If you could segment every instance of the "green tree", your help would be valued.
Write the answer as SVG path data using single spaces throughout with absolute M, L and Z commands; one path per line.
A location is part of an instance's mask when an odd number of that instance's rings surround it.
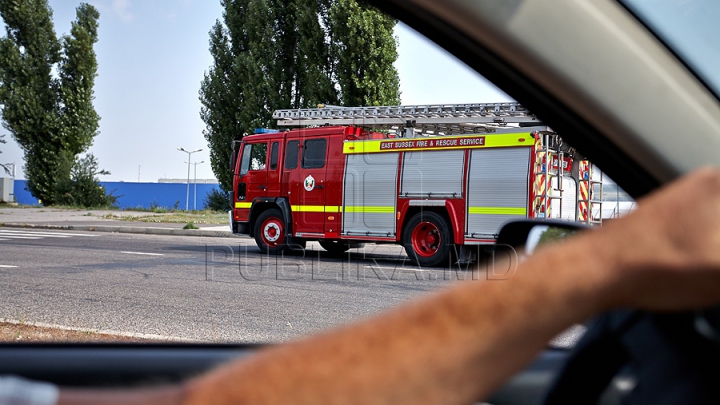
M 55 202 L 58 180 L 57 175 L 66 171 L 58 170 L 64 155 L 69 153 L 73 158 L 88 149 L 97 133 L 99 118 L 92 105 L 94 80 L 97 73 L 97 64 L 93 47 L 98 39 L 97 33 L 99 13 L 92 5 L 82 4 L 77 8 L 77 18 L 72 24 L 70 34 L 58 39 L 55 33 L 52 18 L 52 11 L 46 0 L 5 0 L 0 3 L 0 13 L 6 25 L 6 36 L 0 38 L 0 103 L 3 107 L 2 112 L 3 125 L 23 149 L 25 156 L 25 173 L 28 180 L 28 190 L 37 198 L 49 205 Z
M 330 56 L 330 49 L 326 42 L 328 32 L 319 21 L 324 18 L 328 8 L 327 1 L 309 0 L 296 0 L 292 1 L 274 0 L 269 4 L 274 22 L 274 39 L 271 43 L 273 62 L 269 65 L 272 89 L 270 89 L 270 106 L 277 108 L 300 108 L 314 106 L 320 103 L 338 103 L 338 94 L 332 79 L 333 63 Z
M 560 227 L 550 226 L 541 236 L 538 242 L 538 245 L 551 242 L 561 241 L 567 238 L 576 234 L 577 230 L 572 229 L 568 229 Z
M 215 62 L 206 73 L 200 87 L 201 117 L 206 124 L 204 135 L 210 147 L 211 166 L 224 192 L 232 189 L 231 171 L 229 165 L 231 154 L 230 143 L 260 127 L 272 128 L 276 126 L 271 113 L 276 109 L 313 107 L 320 103 L 354 105 L 399 104 L 399 80 L 393 64 L 397 57 L 396 44 L 392 31 L 396 22 L 373 8 L 359 4 L 354 0 L 221 0 L 224 10 L 222 21 L 218 20 L 210 32 L 210 51 Z M 353 35 L 369 36 L 365 41 L 357 41 Z M 348 64 L 353 59 L 361 61 L 356 65 Z M 346 4 L 350 10 L 339 11 Z
M 397 21 L 372 7 L 362 5 L 355 0 L 335 0 L 329 11 L 329 24 L 332 37 L 331 53 L 336 64 L 337 81 L 341 90 L 340 100 L 343 106 L 371 106 L 396 105 L 400 104 L 399 76 L 393 65 L 397 58 L 397 38 L 392 34 Z
M 99 169 L 99 165 L 95 156 L 91 153 L 79 159 L 67 151 L 63 151 L 57 169 L 57 182 L 54 199 L 57 204 L 92 208 L 113 206 L 116 200 L 115 196 L 106 193 L 105 189 L 100 185 L 98 175 L 110 175 L 108 171 Z
M 272 118 L 256 106 L 264 105 L 268 85 L 266 81 L 267 77 L 259 68 L 259 64 L 255 61 L 263 49 L 251 48 L 251 39 L 257 31 L 261 37 L 264 32 L 263 21 L 258 19 L 250 20 L 246 16 L 258 10 L 251 10 L 250 1 L 239 1 L 223 0 L 224 11 L 223 18 L 224 22 L 217 21 L 210 33 L 210 51 L 215 63 L 205 75 L 200 89 L 201 117 L 206 125 L 204 133 L 210 147 L 210 163 L 222 187 L 226 191 L 232 188 L 229 167 L 231 142 L 254 126 L 262 126 L 268 124 Z M 259 32 L 253 25 L 260 26 Z M 251 114 L 255 110 L 259 114 Z
M 98 40 L 98 25 L 99 13 L 92 5 L 82 4 L 76 9 L 77 19 L 72 24 L 70 35 L 63 36 L 62 41 L 64 52 L 58 67 L 60 82 L 60 104 L 59 108 L 60 126 L 59 130 L 64 149 L 76 156 L 89 148 L 98 132 L 100 118 L 93 106 L 95 79 L 97 75 L 98 64 L 93 47 Z

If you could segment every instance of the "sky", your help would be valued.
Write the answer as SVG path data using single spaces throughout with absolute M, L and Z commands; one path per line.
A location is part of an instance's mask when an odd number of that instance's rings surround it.
M 192 155 L 192 162 L 205 161 L 197 165 L 197 179 L 214 178 L 209 162 L 208 147 L 202 133 L 204 125 L 199 115 L 200 107 L 198 93 L 203 75 L 213 63 L 208 49 L 209 31 L 216 20 L 223 16 L 219 0 L 84 0 L 100 10 L 99 42 L 95 46 L 99 66 L 95 89 L 95 108 L 101 117 L 99 133 L 89 151 L 97 157 L 101 167 L 112 174 L 100 178 L 105 181 L 154 182 L 161 178 L 187 178 L 187 154 L 177 150 L 180 146 L 188 150 L 204 149 Z M 394 32 L 399 40 L 397 68 L 399 74 L 403 105 L 504 102 L 511 101 L 509 97 L 456 59 L 406 26 L 399 24 Z M 55 30 L 58 35 L 68 34 L 79 0 L 48 0 L 54 14 Z M 0 163 L 16 163 L 18 178 L 22 178 L 23 152 L 4 128 L 0 132 L 5 135 L 6 144 L 0 144 Z

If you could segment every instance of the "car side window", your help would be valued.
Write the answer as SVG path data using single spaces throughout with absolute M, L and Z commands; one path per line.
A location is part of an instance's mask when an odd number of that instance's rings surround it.
M 313 140 L 309 140 L 305 141 L 303 150 L 302 163 L 302 168 L 321 168 L 325 166 L 326 144 L 326 139 L 317 139 Z
M 279 146 L 279 142 L 273 142 L 271 149 L 270 164 L 270 169 L 273 170 L 277 169 L 278 161 Z
M 293 169 L 297 168 L 298 163 L 299 145 L 299 141 L 295 140 L 296 141 L 289 141 L 287 144 L 285 154 L 285 169 Z

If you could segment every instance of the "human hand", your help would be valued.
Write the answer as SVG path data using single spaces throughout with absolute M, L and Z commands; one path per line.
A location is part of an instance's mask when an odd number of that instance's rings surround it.
M 675 311 L 693 309 L 720 303 L 720 169 L 705 168 L 694 172 L 676 181 L 639 201 L 640 208 L 623 219 L 605 226 L 595 235 L 596 239 L 588 249 L 598 249 L 604 253 L 600 260 L 610 260 L 614 269 L 613 285 L 607 297 L 609 307 L 635 307 L 640 309 L 656 311 Z

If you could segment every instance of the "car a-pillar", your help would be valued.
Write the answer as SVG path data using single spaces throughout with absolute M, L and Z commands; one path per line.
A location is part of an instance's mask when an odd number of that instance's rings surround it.
M 421 266 L 434 267 L 450 263 L 451 255 L 454 251 L 454 245 L 451 224 L 446 212 L 441 210 L 431 210 L 423 209 L 408 212 L 402 233 L 402 243 L 409 258 L 416 264 Z

